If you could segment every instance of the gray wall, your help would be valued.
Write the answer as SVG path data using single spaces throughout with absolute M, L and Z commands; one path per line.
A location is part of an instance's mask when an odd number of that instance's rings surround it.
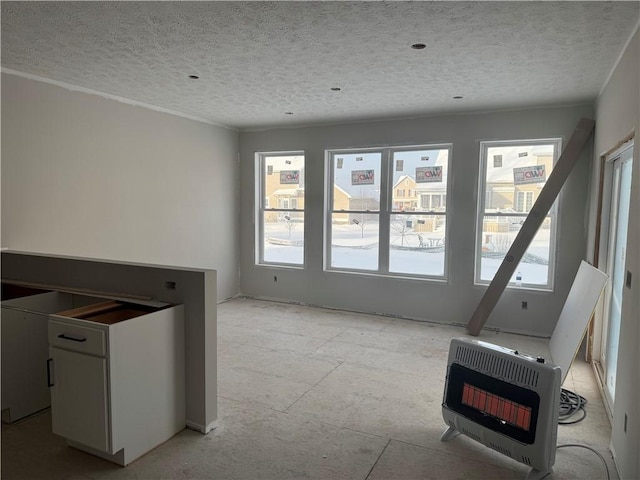
M 57 86 L 2 73 L 2 247 L 18 250 L 211 269 L 218 270 L 218 299 L 224 299 L 237 294 L 239 288 L 237 132 L 85 93 L 74 92 Z
M 590 232 L 595 232 L 599 170 L 600 157 L 635 131 L 635 139 L 632 178 L 632 188 L 626 254 L 626 269 L 632 273 L 632 289 L 623 289 L 623 299 L 615 399 L 613 408 L 612 447 L 621 478 L 640 478 L 640 410 L 639 406 L 640 390 L 640 356 L 637 349 L 640 344 L 640 199 L 640 143 L 638 136 L 640 129 L 640 34 L 637 30 L 619 62 L 609 82 L 598 99 L 596 107 L 596 129 L 593 165 L 592 195 L 590 213 Z M 591 235 L 589 258 L 593 258 L 593 235 Z M 604 249 L 600 249 L 600 264 L 605 264 Z M 625 414 L 627 417 L 627 432 L 624 431 Z
M 476 212 L 477 177 L 479 161 L 479 142 L 483 140 L 505 140 L 562 137 L 566 144 L 581 116 L 593 118 L 593 107 L 580 106 L 466 115 L 456 115 L 318 127 L 278 129 L 240 133 L 242 203 L 241 208 L 241 293 L 252 296 L 282 299 L 359 311 L 401 315 L 406 317 L 467 325 L 486 287 L 473 285 Z M 449 196 L 449 278 L 447 283 L 349 274 L 323 271 L 324 153 L 326 149 L 370 146 L 427 144 L 429 143 L 452 143 L 452 191 Z M 304 150 L 306 155 L 305 270 L 300 270 L 254 265 L 254 200 L 255 151 Z M 586 210 L 592 142 L 586 147 L 563 190 L 559 224 L 558 260 L 554 293 L 507 290 L 486 325 L 504 330 L 550 336 L 585 250 L 586 240 Z M 521 310 L 522 300 L 528 301 L 528 311 Z

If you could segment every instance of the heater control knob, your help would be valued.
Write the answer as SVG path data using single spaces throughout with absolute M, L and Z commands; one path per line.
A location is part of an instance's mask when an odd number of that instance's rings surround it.
M 536 359 L 537 362 L 540 363 L 545 363 L 545 361 L 544 357 L 538 356 Z

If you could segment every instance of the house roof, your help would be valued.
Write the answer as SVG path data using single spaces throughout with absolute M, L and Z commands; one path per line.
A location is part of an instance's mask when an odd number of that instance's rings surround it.
M 398 180 L 394 183 L 393 188 L 395 189 L 403 180 L 407 179 L 411 180 L 415 185 L 415 180 L 411 177 L 407 175 L 403 175 L 398 178 Z
M 299 195 L 299 192 L 303 192 L 305 190 L 302 188 L 298 188 L 297 186 L 294 188 L 284 189 L 280 189 L 273 191 L 271 195 L 276 196 L 283 197 L 287 196 L 290 197 L 294 197 Z

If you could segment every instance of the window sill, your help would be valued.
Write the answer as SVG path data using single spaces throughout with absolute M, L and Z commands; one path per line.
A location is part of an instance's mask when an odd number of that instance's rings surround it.
M 448 284 L 448 280 L 446 277 L 422 276 L 398 273 L 383 273 L 372 271 L 348 270 L 346 269 L 326 268 L 322 271 L 326 273 L 335 274 L 339 274 L 354 275 L 364 277 L 376 278 L 380 279 L 381 278 L 393 280 L 428 282 L 442 284 Z
M 306 269 L 305 265 L 286 264 L 278 263 L 255 263 L 254 266 L 260 268 L 279 269 L 294 270 L 298 270 L 302 271 Z
M 543 285 L 538 286 L 534 285 L 525 285 L 518 287 L 514 285 L 508 285 L 504 290 L 515 291 L 527 291 L 534 292 L 553 293 L 554 291 L 553 286 Z M 482 287 L 487 288 L 490 284 L 490 282 L 474 282 L 474 287 Z

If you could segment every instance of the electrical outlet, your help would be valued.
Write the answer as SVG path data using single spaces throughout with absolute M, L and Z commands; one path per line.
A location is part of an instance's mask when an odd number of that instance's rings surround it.
M 523 310 L 527 310 L 528 306 L 528 302 L 527 301 L 523 301 L 522 300 L 521 307 Z
M 168 281 L 166 282 L 165 283 L 165 288 L 171 290 L 175 290 L 176 288 L 176 282 Z
M 274 282 L 277 282 L 278 278 L 277 280 L 277 276 L 274 276 L 273 279 Z

